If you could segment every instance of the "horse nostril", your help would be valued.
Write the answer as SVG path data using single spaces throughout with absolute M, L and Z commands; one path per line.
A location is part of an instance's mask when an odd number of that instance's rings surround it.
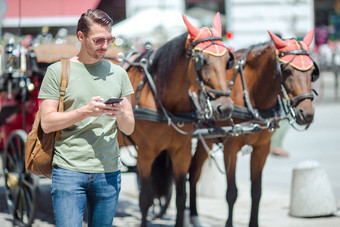
M 219 97 L 219 98 L 212 101 L 211 103 L 213 108 L 214 114 L 214 118 L 217 120 L 222 121 L 220 120 L 225 120 L 231 117 L 231 115 L 233 108 L 233 104 L 232 100 L 228 97 Z
M 298 113 L 299 113 L 298 115 L 301 120 L 307 123 L 309 123 L 313 121 L 314 116 L 315 115 L 311 113 L 307 113 L 302 109 L 298 109 Z
M 307 122 L 312 122 L 314 117 L 314 115 L 312 114 L 307 114 L 306 113 L 305 118 Z
M 218 113 L 222 115 L 228 114 L 227 115 L 231 113 L 232 109 L 232 106 L 219 105 L 217 108 Z
M 223 113 L 222 106 L 223 105 L 219 105 L 217 108 L 218 113 L 221 114 Z

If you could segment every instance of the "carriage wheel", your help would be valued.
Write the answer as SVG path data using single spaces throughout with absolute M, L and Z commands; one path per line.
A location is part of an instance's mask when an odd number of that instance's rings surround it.
M 16 130 L 9 136 L 3 158 L 3 163 L 5 182 L 5 194 L 9 211 L 13 216 L 13 222 L 20 226 L 29 226 L 33 223 L 37 206 L 38 178 L 25 170 L 25 142 L 27 135 L 25 131 L 21 130 Z

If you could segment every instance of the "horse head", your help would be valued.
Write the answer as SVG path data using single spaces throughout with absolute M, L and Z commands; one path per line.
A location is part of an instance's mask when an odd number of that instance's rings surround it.
M 295 39 L 283 40 L 271 32 L 269 30 L 268 32 L 276 47 L 277 59 L 277 72 L 276 72 L 280 79 L 283 94 L 289 101 L 287 103 L 290 109 L 296 109 L 292 113 L 296 119 L 296 123 L 302 125 L 308 125 L 312 123 L 314 116 L 314 109 L 312 102 L 314 96 L 311 92 L 311 83 L 317 80 L 319 76 L 319 70 L 317 65 L 311 58 L 308 53 L 310 44 L 311 44 L 313 38 L 314 30 L 312 29 L 304 38 L 302 42 Z
M 188 60 L 190 57 L 193 61 L 188 61 L 188 72 L 189 72 L 191 82 L 195 90 L 199 90 L 202 98 L 205 101 L 203 105 L 206 113 L 206 118 L 214 118 L 214 120 L 225 120 L 231 117 L 231 113 L 233 109 L 233 103 L 230 97 L 230 92 L 228 88 L 227 77 L 225 69 L 233 67 L 233 60 L 234 58 L 232 54 L 222 41 L 222 28 L 220 16 L 218 12 L 213 19 L 213 28 L 204 27 L 199 29 L 192 25 L 183 14 L 183 19 L 186 25 L 188 32 L 188 36 L 186 46 Z

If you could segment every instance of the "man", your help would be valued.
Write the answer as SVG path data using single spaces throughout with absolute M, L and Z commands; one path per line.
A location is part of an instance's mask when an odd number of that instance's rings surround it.
M 61 130 L 61 138 L 55 142 L 52 177 L 52 186 L 51 190 L 56 226 L 69 227 L 81 227 L 85 205 L 87 204 L 88 225 L 102 227 L 112 225 L 121 185 L 120 160 L 119 146 L 117 140 L 117 128 L 128 135 L 133 132 L 135 123 L 132 109 L 130 95 L 134 92 L 126 72 L 120 67 L 103 59 L 105 53 L 108 47 L 115 39 L 111 34 L 112 19 L 105 13 L 99 10 L 89 10 L 82 14 L 78 22 L 77 31 L 77 36 L 81 44 L 80 53 L 70 59 L 70 78 L 64 99 L 65 112 L 58 112 L 59 94 L 61 70 L 61 63 L 57 62 L 49 66 L 41 86 L 39 97 L 42 101 L 41 108 L 41 126 L 45 133 Z M 105 104 L 103 102 L 112 97 L 120 97 L 124 99 L 119 103 Z

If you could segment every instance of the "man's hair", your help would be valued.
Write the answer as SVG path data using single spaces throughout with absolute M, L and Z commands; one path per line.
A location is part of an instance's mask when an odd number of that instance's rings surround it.
M 79 30 L 80 31 L 84 33 L 86 35 L 88 34 L 90 30 L 90 26 L 94 24 L 95 23 L 99 24 L 103 26 L 112 26 L 113 24 L 113 20 L 104 12 L 98 9 L 90 9 L 86 11 L 88 12 L 83 13 L 80 18 L 78 22 L 77 29 L 77 34 Z

